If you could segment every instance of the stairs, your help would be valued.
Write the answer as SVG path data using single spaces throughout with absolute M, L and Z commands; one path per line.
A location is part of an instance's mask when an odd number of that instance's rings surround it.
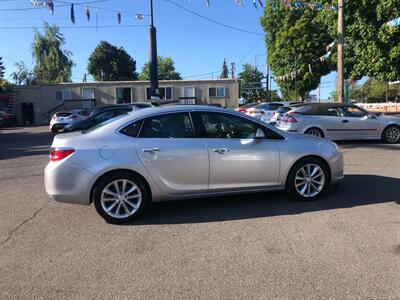
M 7 113 L 11 114 L 15 114 L 15 107 L 16 93 L 12 93 L 10 96 L 8 104 L 6 111 Z

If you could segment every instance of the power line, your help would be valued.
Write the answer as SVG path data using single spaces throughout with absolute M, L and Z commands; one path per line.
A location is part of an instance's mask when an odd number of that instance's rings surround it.
M 63 29 L 83 29 L 102 28 L 118 28 L 125 27 L 123 28 L 132 27 L 147 27 L 147 25 L 101 25 L 95 26 L 97 25 L 90 26 L 92 25 L 88 25 L 86 26 L 57 26 L 58 28 Z M 20 27 L 0 27 L 0 30 L 10 30 L 29 29 L 38 28 L 42 29 L 45 27 L 43 26 L 22 26 Z
M 163 0 L 166 2 L 176 6 L 177 7 L 189 13 L 197 16 L 203 19 L 218 25 L 234 30 L 246 33 L 262 36 L 264 36 L 264 34 L 257 32 L 251 31 L 244 29 L 240 28 L 225 24 L 207 17 L 197 13 L 196 12 L 186 8 L 175 2 L 171 0 Z

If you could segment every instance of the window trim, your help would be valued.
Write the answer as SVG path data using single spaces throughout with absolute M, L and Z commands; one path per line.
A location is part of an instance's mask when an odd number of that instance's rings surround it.
M 72 89 L 58 89 L 60 90 L 56 90 L 54 93 L 56 101 L 65 101 L 72 100 Z M 65 99 L 64 96 L 64 92 L 69 92 L 70 96 L 70 98 L 69 99 Z M 62 99 L 60 100 L 57 99 L 57 92 L 61 92 L 62 96 Z
M 183 97 L 196 97 L 196 90 L 195 86 L 191 85 L 193 86 L 183 86 Z M 193 90 L 193 95 L 191 96 L 185 96 L 185 88 L 192 88 Z
M 81 98 L 84 99 L 95 99 L 95 88 L 93 87 L 82 87 L 81 90 Z M 93 91 L 92 96 L 92 98 L 84 98 L 84 92 L 82 91 L 90 89 Z
M 134 103 L 133 100 L 133 87 L 131 86 L 127 86 L 127 85 L 125 86 L 116 86 L 114 90 L 115 92 L 115 104 Z M 130 102 L 123 102 L 119 103 L 118 101 L 117 94 L 117 89 L 120 88 L 130 88 L 131 92 L 130 95 L 131 93 L 130 97 L 131 95 L 130 99 L 131 98 Z
M 212 87 L 208 87 L 208 94 L 209 98 L 226 98 L 226 87 L 224 86 L 214 86 L 216 87 L 210 86 Z M 218 88 L 223 88 L 224 94 L 223 96 L 218 96 Z M 211 89 L 214 88 L 215 90 L 215 96 L 211 96 L 210 93 L 210 89 Z
M 165 99 L 160 98 L 160 100 L 173 100 L 174 98 L 173 86 L 161 86 L 157 89 L 161 90 L 159 89 L 163 89 L 170 88 L 171 90 L 171 97 L 170 99 L 164 98 Z M 145 92 L 146 100 L 149 101 L 151 100 L 151 96 L 150 98 L 148 94 L 148 89 L 150 89 L 150 86 L 146 86 L 145 88 Z M 164 95 L 166 95 L 166 91 L 165 89 Z

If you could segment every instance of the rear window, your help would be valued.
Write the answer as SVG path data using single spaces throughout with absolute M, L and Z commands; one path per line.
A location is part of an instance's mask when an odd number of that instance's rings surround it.
M 277 113 L 285 113 L 291 110 L 293 108 L 287 107 L 280 107 L 277 111 Z
M 82 131 L 82 134 L 86 134 L 94 131 L 106 125 L 124 117 L 128 115 L 127 114 L 123 114 L 123 115 L 118 116 L 110 119 L 94 126 L 86 130 Z
M 58 117 L 66 117 L 72 115 L 72 113 L 68 112 L 60 112 L 55 114 L 57 118 Z
M 266 110 L 269 111 L 277 110 L 279 108 L 283 106 L 283 104 L 277 104 L 273 103 L 275 104 L 267 103 L 269 104 L 260 104 L 255 107 L 255 108 L 260 109 Z

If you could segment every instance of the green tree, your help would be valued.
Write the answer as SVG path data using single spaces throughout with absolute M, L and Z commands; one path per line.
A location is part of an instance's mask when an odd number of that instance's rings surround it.
M 35 79 L 40 83 L 54 83 L 67 82 L 71 81 L 71 78 L 73 62 L 71 58 L 72 54 L 70 51 L 61 49 L 65 42 L 64 36 L 56 25 L 50 26 L 48 23 L 44 22 L 44 34 L 42 34 L 36 29 L 34 29 L 34 41 L 32 45 L 32 53 L 34 61 L 35 61 L 34 74 Z
M 241 81 L 241 96 L 247 101 L 265 99 L 265 92 L 262 86 L 262 81 L 265 75 L 260 71 L 259 71 L 250 64 L 244 64 L 242 67 L 242 72 L 239 73 L 239 78 Z
M 181 74 L 175 70 L 174 63 L 171 57 L 165 57 L 159 56 L 157 57 L 158 65 L 158 74 L 159 80 L 182 80 Z M 139 77 L 140 80 L 149 80 L 150 78 L 150 62 L 146 62 L 142 68 L 141 73 Z
M 12 73 L 10 77 L 16 85 L 30 85 L 33 83 L 34 79 L 34 75 L 32 71 L 27 68 L 23 61 L 18 61 L 20 62 L 15 62 L 14 66 L 15 66 L 17 70 Z
M 131 80 L 137 80 L 136 65 L 136 61 L 121 47 L 119 48 L 105 41 L 101 41 L 91 54 L 89 58 L 87 69 L 89 73 L 93 76 L 96 81 L 101 81 L 103 80 L 108 81 Z
M 304 9 L 306 10 L 291 10 L 284 7 L 280 1 L 269 1 L 262 18 L 261 23 L 266 33 L 266 44 L 268 52 L 268 62 L 276 77 L 277 83 L 286 94 L 296 91 L 301 99 L 305 99 L 309 92 L 317 87 L 320 82 L 321 77 L 330 73 L 334 67 L 330 58 L 323 62 L 317 59 L 326 53 L 326 46 L 334 41 L 329 32 L 329 24 L 322 22 L 317 16 L 319 11 Z
M 228 78 L 229 76 L 229 72 L 228 67 L 226 61 L 226 59 L 224 59 L 222 67 L 222 69 L 220 77 L 222 79 Z
M 3 79 L 4 78 L 5 70 L 5 66 L 3 64 L 2 57 L 0 57 L 0 79 Z
M 2 79 L 0 79 L 0 92 L 9 92 L 13 90 L 13 85 L 6 80 Z

